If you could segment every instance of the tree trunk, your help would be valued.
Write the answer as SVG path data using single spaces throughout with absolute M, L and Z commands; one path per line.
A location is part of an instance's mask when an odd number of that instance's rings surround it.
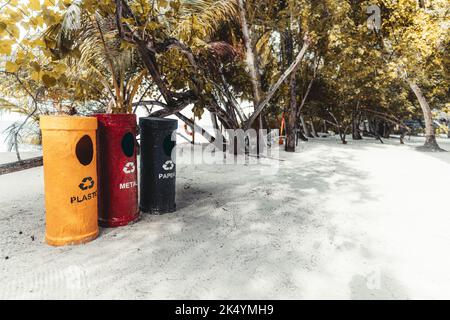
M 342 126 L 341 125 L 337 123 L 337 127 L 341 141 L 343 142 L 341 143 L 345 145 L 347 144 L 346 137 L 346 131 L 344 130 L 342 130 Z
M 243 38 L 246 49 L 246 63 L 249 69 L 252 86 L 254 102 L 254 107 L 256 108 L 260 100 L 260 91 L 259 72 L 258 67 L 255 56 L 251 39 L 251 32 L 248 26 L 246 15 L 246 11 L 245 7 L 244 0 L 238 0 L 239 7 L 239 11 L 240 15 Z
M 297 134 L 297 146 L 298 144 L 298 139 L 299 139 L 306 142 L 309 141 L 308 139 L 301 130 L 298 129 L 296 130 Z
M 311 135 L 309 128 L 305 120 L 304 119 L 303 115 L 300 115 L 300 120 L 303 128 L 304 134 L 304 135 L 309 138 L 314 138 Z
M 346 140 L 347 131 L 348 127 L 347 127 L 344 129 L 343 130 L 341 124 L 338 123 L 338 129 L 340 137 L 341 138 L 342 144 L 346 145 L 348 142 Z
M 310 43 L 308 37 L 305 36 L 304 42 L 303 46 L 301 50 L 294 61 L 287 70 L 285 70 L 278 80 L 269 90 L 265 97 L 258 106 L 255 112 L 251 116 L 247 122 L 245 128 L 250 128 L 254 121 L 258 118 L 260 114 L 263 110 L 268 104 L 279 88 L 283 84 L 287 77 L 291 75 L 291 73 L 296 71 L 306 52 L 309 47 Z
M 250 28 L 249 28 L 246 16 L 246 10 L 244 0 L 238 0 L 239 11 L 244 42 L 246 49 L 246 63 L 249 69 L 250 76 L 252 85 L 253 96 L 253 100 L 254 112 L 256 112 L 261 100 L 261 88 L 259 67 L 252 43 L 251 32 Z M 262 130 L 263 126 L 262 115 L 259 113 L 256 119 L 258 124 L 257 129 Z M 260 142 L 260 137 L 257 133 L 257 156 L 259 157 L 260 152 L 259 148 Z M 249 130 L 251 123 L 246 129 Z
M 356 122 L 353 123 L 352 134 L 352 139 L 355 140 L 362 140 L 362 137 L 359 131 L 359 124 Z
M 286 129 L 285 152 L 296 152 L 296 133 L 295 129 L 296 125 L 297 103 L 296 87 L 297 83 L 296 78 L 296 73 L 295 71 L 291 73 L 289 81 L 289 92 L 290 94 L 289 103 L 286 113 L 285 111 L 286 119 Z M 285 33 L 285 48 L 286 60 L 288 66 L 292 63 L 294 54 L 294 43 L 291 31 L 290 30 L 290 22 L 286 27 L 287 31 Z
M 216 114 L 212 113 L 210 113 L 211 119 L 213 126 L 214 130 L 218 131 L 219 129 L 218 121 L 217 118 Z
M 406 132 L 402 130 L 401 132 L 400 139 L 400 144 L 404 145 L 402 144 L 404 144 L 405 133 Z
M 313 137 L 317 138 L 319 137 L 315 129 L 314 123 L 312 119 L 312 117 L 310 121 L 311 128 L 311 132 L 313 136 Z
M 372 118 L 372 119 L 369 120 L 369 133 L 373 135 L 373 137 L 374 137 L 378 140 L 383 144 L 384 144 L 384 142 L 379 134 L 379 125 L 377 120 Z
M 296 116 L 297 112 L 296 81 L 296 72 L 292 72 L 290 80 L 290 104 L 289 109 L 287 113 L 286 130 L 286 137 L 285 150 L 288 152 L 296 152 Z
M 14 148 L 16 155 L 17 159 L 19 162 L 22 161 L 21 156 L 19 151 L 19 147 L 18 138 L 19 131 L 18 128 L 14 134 Z
M 341 129 L 339 129 L 339 133 L 342 143 L 342 144 L 346 145 L 347 143 L 346 138 L 346 134 L 344 133 L 342 133 Z
M 383 138 L 388 139 L 389 139 L 391 135 L 393 130 L 393 126 L 389 123 L 385 122 L 383 124 L 384 127 L 383 132 Z
M 415 82 L 407 80 L 410 87 L 412 89 L 418 100 L 421 108 L 424 115 L 425 125 L 425 134 L 426 138 L 425 143 L 420 149 L 426 151 L 444 151 L 439 146 L 436 140 L 434 127 L 433 126 L 432 112 L 430 107 L 426 99 L 421 90 Z
M 300 115 L 306 102 L 312 88 L 314 82 L 317 75 L 317 70 L 320 62 L 320 58 L 316 58 L 315 62 L 314 63 L 314 71 L 313 76 L 308 85 L 307 89 L 299 107 L 297 111 L 297 117 L 300 117 Z
M 214 136 L 209 133 L 204 129 L 196 124 L 193 120 L 188 118 L 179 112 L 175 113 L 175 115 L 181 120 L 187 124 L 191 129 L 193 134 L 193 139 L 196 132 L 200 134 L 207 140 L 212 144 L 215 140 Z M 193 142 L 195 142 L 194 139 Z
M 355 140 L 362 140 L 362 137 L 359 129 L 360 125 L 360 114 L 356 113 L 358 112 L 356 110 L 353 114 L 352 123 L 352 139 Z M 358 108 L 358 107 L 359 106 L 355 107 Z
M 37 157 L 35 158 L 27 159 L 12 163 L 0 164 L 0 175 L 9 174 L 11 173 L 20 171 L 25 170 L 43 165 L 43 158 L 41 157 Z

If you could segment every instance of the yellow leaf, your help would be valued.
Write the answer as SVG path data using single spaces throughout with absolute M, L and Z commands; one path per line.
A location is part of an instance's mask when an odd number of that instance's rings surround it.
M 8 29 L 10 33 L 15 39 L 19 39 L 20 37 L 20 29 L 14 24 L 10 24 L 9 26 L 8 24 Z
M 6 64 L 5 68 L 7 72 L 14 73 L 18 71 L 20 67 L 21 66 L 13 62 L 9 61 L 7 61 Z
M 40 81 L 40 72 L 36 71 L 33 71 L 31 75 L 32 80 L 36 81 L 36 82 Z
M 7 55 L 11 55 L 12 47 L 12 46 L 14 42 L 11 40 L 3 40 L 1 41 L 0 42 L 0 54 Z
M 57 82 L 55 78 L 49 75 L 45 74 L 44 74 L 42 78 L 43 83 L 44 81 L 45 86 L 49 88 L 55 86 Z
M 32 10 L 40 10 L 41 6 L 40 0 L 29 0 L 29 5 Z

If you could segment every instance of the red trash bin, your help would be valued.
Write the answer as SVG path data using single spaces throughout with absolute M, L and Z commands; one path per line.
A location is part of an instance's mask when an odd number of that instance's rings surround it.
M 131 222 L 135 221 L 139 218 L 138 197 L 137 162 L 137 145 L 136 141 L 137 125 L 136 115 L 132 114 L 98 114 L 94 116 L 98 119 L 98 169 L 99 191 L 99 224 L 104 227 L 114 227 L 125 226 Z

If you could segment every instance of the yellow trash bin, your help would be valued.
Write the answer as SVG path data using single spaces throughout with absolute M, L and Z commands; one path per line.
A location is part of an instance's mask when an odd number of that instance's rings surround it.
M 55 246 L 71 245 L 89 242 L 98 236 L 98 208 L 96 142 L 97 119 L 92 117 L 52 116 L 41 116 L 40 125 L 42 132 L 45 192 L 46 220 L 46 240 L 48 244 Z

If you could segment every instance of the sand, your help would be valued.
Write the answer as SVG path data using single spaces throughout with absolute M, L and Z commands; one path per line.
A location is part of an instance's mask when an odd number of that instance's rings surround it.
M 0 164 L 5 164 L 10 163 L 17 162 L 17 157 L 15 153 L 13 152 L 0 152 Z M 32 152 L 21 152 L 20 155 L 22 160 L 24 160 L 42 156 L 42 151 L 34 151 Z
M 160 216 L 143 215 L 137 224 L 117 229 L 103 229 L 99 238 L 88 244 L 74 247 L 54 248 L 44 244 L 45 218 L 42 168 L 36 168 L 0 177 L 0 298 L 53 299 L 305 299 L 419 299 L 450 298 L 450 232 L 450 216 L 446 202 L 450 177 L 450 154 L 421 153 L 414 149 L 420 138 L 401 146 L 396 139 L 384 144 L 369 139 L 343 146 L 334 137 L 303 143 L 296 154 L 279 153 L 282 161 L 268 159 L 261 165 L 212 165 L 179 163 L 177 187 L 177 213 Z M 440 144 L 450 150 L 450 145 L 443 139 Z M 267 161 L 276 169 L 270 172 Z

